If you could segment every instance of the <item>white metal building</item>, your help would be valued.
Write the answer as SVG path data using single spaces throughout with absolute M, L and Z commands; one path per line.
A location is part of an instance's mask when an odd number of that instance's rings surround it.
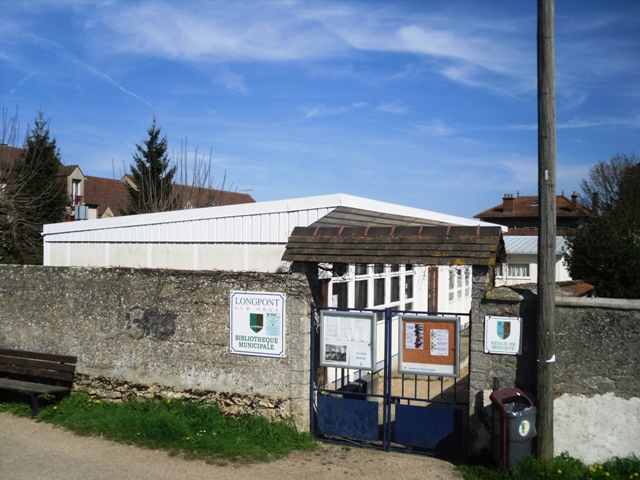
M 453 225 L 472 226 L 481 225 L 479 221 L 342 194 L 186 210 L 44 225 L 44 265 L 49 266 L 115 267 L 278 272 L 288 271 L 290 265 L 281 259 L 294 226 L 382 226 Z M 352 291 L 356 281 L 369 280 L 373 283 L 387 277 L 392 286 L 380 305 L 375 304 L 376 295 L 370 294 L 367 307 L 387 306 L 393 304 L 408 306 L 415 310 L 426 310 L 428 303 L 428 275 L 425 267 L 408 265 L 364 266 L 353 265 L 337 283 L 355 283 L 347 288 Z M 441 267 L 436 289 L 438 309 L 445 311 L 468 311 L 470 307 L 471 287 L 470 266 Z M 346 302 L 349 307 L 357 306 L 355 296 Z M 333 296 L 338 293 L 332 286 Z

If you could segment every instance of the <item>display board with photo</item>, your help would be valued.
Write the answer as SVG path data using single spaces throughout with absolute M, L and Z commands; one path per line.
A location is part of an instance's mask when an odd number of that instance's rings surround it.
M 322 311 L 320 315 L 320 365 L 328 367 L 350 368 L 372 370 L 375 362 L 375 314 L 371 312 Z

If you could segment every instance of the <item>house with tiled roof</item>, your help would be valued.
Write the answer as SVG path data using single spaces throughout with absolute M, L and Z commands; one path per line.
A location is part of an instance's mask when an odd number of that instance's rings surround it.
M 78 165 L 66 166 L 62 165 L 59 170 L 58 176 L 66 182 L 69 199 L 69 214 L 66 221 L 117 217 L 127 213 L 129 199 L 125 183 L 135 186 L 131 175 L 125 175 L 120 180 L 89 176 L 85 176 Z M 181 185 L 174 185 L 174 194 L 181 198 L 185 208 L 200 208 L 206 206 L 221 206 L 248 203 L 255 203 L 254 199 L 248 194 L 222 190 Z
M 521 284 L 537 282 L 537 271 L 539 200 L 537 196 L 521 196 L 517 193 L 516 197 L 512 194 L 504 194 L 502 203 L 477 214 L 474 218 L 508 227 L 508 231 L 504 235 L 504 239 L 507 256 L 507 262 L 496 266 L 496 286 Z M 569 198 L 562 194 L 556 196 L 556 225 L 555 278 L 557 282 L 570 281 L 571 277 L 567 269 L 563 258 L 566 250 L 565 236 L 568 231 L 583 225 L 592 213 L 590 209 L 577 202 L 578 196 L 575 192 Z
M 111 179 L 84 175 L 79 165 L 60 165 L 57 176 L 60 182 L 65 184 L 69 201 L 66 221 L 119 217 L 128 211 L 128 194 L 125 183 L 135 187 L 132 175 L 126 175 L 119 179 Z M 180 204 L 185 209 L 209 206 L 224 206 L 248 203 L 255 203 L 254 199 L 249 194 L 217 189 L 196 187 L 185 185 L 174 185 L 173 194 L 180 198 Z M 0 187 L 7 176 L 12 174 L 21 158 L 23 149 L 6 145 L 0 145 Z
M 6 176 L 13 174 L 12 173 L 15 169 L 16 165 L 22 154 L 22 150 L 18 148 L 5 145 L 0 145 L 0 187 Z
M 509 235 L 538 235 L 539 200 L 537 196 L 524 196 L 509 194 L 505 194 L 502 203 L 475 215 L 473 217 L 488 222 L 503 225 L 509 227 Z M 574 191 L 569 199 L 563 194 L 556 196 L 556 223 L 558 235 L 564 235 L 568 229 L 576 228 L 585 223 L 586 219 L 591 215 L 591 210 L 577 202 L 578 196 Z

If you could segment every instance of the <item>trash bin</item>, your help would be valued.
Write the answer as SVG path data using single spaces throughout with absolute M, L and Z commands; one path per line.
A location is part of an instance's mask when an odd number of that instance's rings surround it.
M 490 396 L 492 403 L 493 418 L 492 425 L 492 437 L 494 460 L 502 466 L 515 466 L 522 460 L 532 454 L 532 440 L 536 435 L 536 408 L 528 396 L 517 387 L 493 391 Z

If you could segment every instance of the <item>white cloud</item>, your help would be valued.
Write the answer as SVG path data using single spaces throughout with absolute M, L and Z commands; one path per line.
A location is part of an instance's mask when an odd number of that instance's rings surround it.
M 322 117 L 334 116 L 343 114 L 349 112 L 367 107 L 369 105 L 365 102 L 357 102 L 347 106 L 329 107 L 323 106 L 313 107 L 308 109 L 303 117 L 303 120 Z
M 415 126 L 419 132 L 429 137 L 439 137 L 450 136 L 456 133 L 455 129 L 447 125 L 443 120 L 439 119 L 434 119 L 430 123 Z
M 383 112 L 388 113 L 400 115 L 404 115 L 409 113 L 409 109 L 407 106 L 399 105 L 396 103 L 388 103 L 378 106 L 378 110 Z
M 640 115 L 637 115 L 625 118 L 607 117 L 596 117 L 590 118 L 578 117 L 574 117 L 566 122 L 558 123 L 557 128 L 562 129 L 596 128 L 625 126 L 635 128 L 640 127 Z
M 499 22 L 470 24 L 457 23 L 449 19 L 443 23 L 441 17 L 429 17 L 423 13 L 426 9 L 417 9 L 421 14 L 388 6 L 381 8 L 367 4 L 331 2 L 313 3 L 289 1 L 232 2 L 210 1 L 179 4 L 171 2 L 137 3 L 122 2 L 108 3 L 94 13 L 95 18 L 85 22 L 91 32 L 101 38 L 100 47 L 113 52 L 154 55 L 158 57 L 193 62 L 303 61 L 329 59 L 356 55 L 360 51 L 376 53 L 404 53 L 438 61 L 434 68 L 451 80 L 470 86 L 486 88 L 493 83 L 477 78 L 488 74 L 502 76 L 528 85 L 535 60 L 521 51 L 516 40 L 508 42 L 500 41 L 505 33 Z M 516 36 L 521 33 L 512 27 L 508 34 Z

